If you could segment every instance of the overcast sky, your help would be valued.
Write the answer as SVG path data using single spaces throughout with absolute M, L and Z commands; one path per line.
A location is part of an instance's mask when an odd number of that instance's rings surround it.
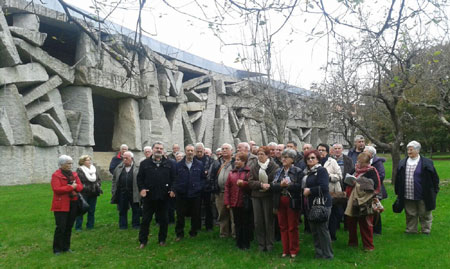
M 161 42 L 210 60 L 219 63 L 239 69 L 247 69 L 240 63 L 234 63 L 240 48 L 236 46 L 225 46 L 214 36 L 207 23 L 180 14 L 166 6 L 161 0 L 147 1 L 142 23 L 145 30 L 149 32 L 151 37 Z M 309 89 L 311 83 L 320 81 L 323 77 L 323 72 L 319 70 L 326 62 L 326 51 L 325 40 L 306 42 L 307 38 L 305 32 L 310 30 L 315 22 L 312 18 L 305 22 L 304 17 L 294 13 L 290 24 L 276 36 L 275 47 L 277 52 L 276 63 L 277 73 L 281 73 L 282 79 L 288 81 L 290 84 Z M 131 29 L 135 28 L 137 16 L 137 8 L 129 10 L 117 10 L 108 18 L 112 21 Z M 238 28 L 227 27 L 221 37 L 229 41 L 238 41 L 242 38 Z M 93 12 L 91 0 L 67 0 L 66 2 L 86 10 Z M 185 6 L 179 10 L 192 14 L 197 12 L 189 6 Z M 168 1 L 172 3 L 193 2 L 182 0 L 178 1 Z M 295 31 L 291 32 L 294 26 Z

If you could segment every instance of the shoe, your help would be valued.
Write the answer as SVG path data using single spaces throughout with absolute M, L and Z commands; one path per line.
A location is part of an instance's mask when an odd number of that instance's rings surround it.
M 291 258 L 295 258 L 296 256 L 296 254 L 291 254 L 291 256 L 290 254 Z
M 146 244 L 141 243 L 139 247 L 139 249 L 144 249 L 146 246 Z
M 53 255 L 57 256 L 61 255 L 61 252 L 58 251 L 53 253 L 55 254 Z
M 175 242 L 178 242 L 182 240 L 182 237 L 176 237 Z
M 140 229 L 140 226 L 134 226 L 131 228 L 138 230 Z
M 374 251 L 374 249 L 364 248 L 365 253 L 366 252 L 370 252 Z
M 163 241 L 162 241 L 158 243 L 160 244 L 158 245 L 162 246 L 166 246 L 166 243 Z
M 283 258 L 287 257 L 287 254 L 283 253 L 281 256 L 281 258 Z
M 74 252 L 70 249 L 62 251 L 68 253 L 72 253 Z

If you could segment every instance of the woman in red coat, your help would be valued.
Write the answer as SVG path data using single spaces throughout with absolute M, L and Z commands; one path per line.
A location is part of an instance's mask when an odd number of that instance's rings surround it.
M 72 172 L 72 167 L 73 161 L 71 157 L 66 155 L 61 155 L 58 160 L 58 164 L 60 168 L 53 173 L 51 183 L 53 193 L 53 197 L 51 211 L 54 212 L 56 227 L 54 235 L 53 248 L 54 255 L 58 255 L 62 252 L 71 252 L 70 245 L 71 232 L 77 215 L 77 194 L 84 188 L 76 172 Z
M 243 153 L 236 154 L 235 167 L 229 174 L 225 185 L 224 200 L 224 204 L 227 208 L 232 209 L 236 233 L 236 243 L 239 249 L 249 249 L 252 236 L 252 231 L 251 227 L 252 221 L 252 207 L 250 197 L 250 190 L 248 186 L 248 181 L 250 169 L 246 164 L 249 155 Z

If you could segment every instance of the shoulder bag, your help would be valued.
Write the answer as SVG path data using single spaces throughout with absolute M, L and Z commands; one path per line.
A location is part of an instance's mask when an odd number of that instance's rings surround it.
M 314 198 L 313 203 L 311 207 L 308 215 L 308 219 L 310 222 L 317 223 L 322 223 L 327 221 L 328 219 L 328 211 L 325 206 L 326 200 L 322 194 L 320 186 L 319 187 L 319 196 Z

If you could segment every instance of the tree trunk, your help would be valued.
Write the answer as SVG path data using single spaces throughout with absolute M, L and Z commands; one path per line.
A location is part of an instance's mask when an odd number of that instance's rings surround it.
M 391 180 L 393 185 L 395 185 L 395 180 L 398 166 L 401 159 L 400 144 L 401 143 L 395 142 L 392 145 L 391 155 L 392 159 L 392 176 Z

